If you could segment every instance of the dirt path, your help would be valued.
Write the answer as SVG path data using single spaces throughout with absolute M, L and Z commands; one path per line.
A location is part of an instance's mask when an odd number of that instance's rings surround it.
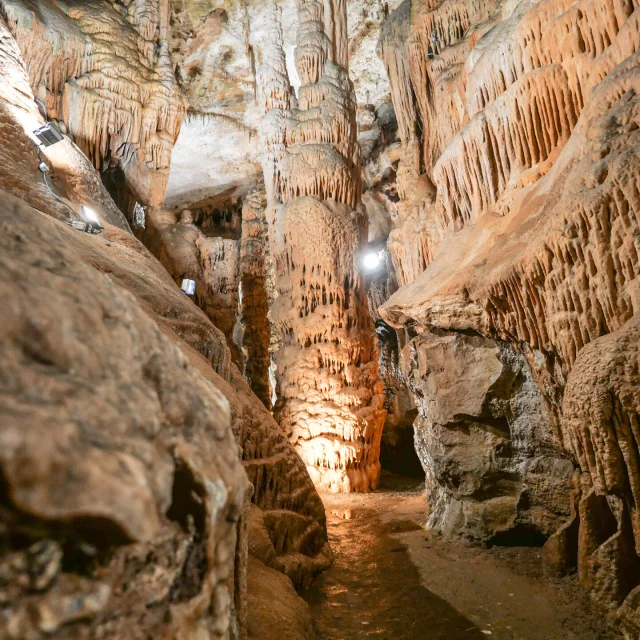
M 556 581 L 543 578 L 540 571 L 540 550 L 531 548 L 509 548 L 477 549 L 445 543 L 430 536 L 420 525 L 425 516 L 425 501 L 419 490 L 383 490 L 368 495 L 324 495 L 330 538 L 336 562 L 304 596 L 311 607 L 320 640 L 348 640 L 364 638 L 391 640 L 445 640 L 489 638 L 500 640 L 607 640 L 618 638 L 604 628 L 600 615 L 591 611 L 586 597 L 573 578 Z

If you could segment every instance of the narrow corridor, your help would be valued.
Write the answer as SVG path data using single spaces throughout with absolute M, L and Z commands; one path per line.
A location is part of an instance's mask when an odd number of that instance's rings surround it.
M 335 555 L 334 565 L 322 575 L 316 585 L 303 595 L 312 609 L 319 640 L 346 640 L 372 638 L 388 640 L 445 640 L 491 638 L 497 640 L 597 640 L 618 637 L 609 634 L 599 617 L 591 613 L 587 596 L 578 586 L 574 577 L 557 581 L 545 579 L 541 575 L 540 548 L 504 548 L 482 549 L 450 544 L 431 537 L 420 525 L 425 516 L 426 504 L 416 481 L 386 478 L 386 487 L 367 495 L 323 495 L 328 519 L 329 538 Z

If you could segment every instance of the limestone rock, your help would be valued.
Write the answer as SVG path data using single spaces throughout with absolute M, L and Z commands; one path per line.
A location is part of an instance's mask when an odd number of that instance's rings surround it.
M 200 355 L 187 348 L 192 365 L 198 368 L 205 377 L 215 383 L 230 403 L 231 411 L 231 427 L 241 450 L 242 464 L 253 487 L 251 512 L 246 519 L 250 535 L 257 530 L 253 525 L 256 518 L 264 523 L 274 553 L 273 567 L 286 574 L 297 587 L 308 586 L 314 577 L 330 565 L 332 558 L 327 536 L 324 508 L 304 464 L 267 410 L 251 392 L 247 383 L 232 365 L 228 380 L 224 380 L 209 367 Z M 265 541 L 264 536 L 259 536 L 259 540 Z M 249 541 L 250 549 L 254 543 Z
M 30 3 L 19 0 L 2 1 L 2 8 L 29 72 L 29 82 L 34 93 L 46 105 L 49 117 L 63 121 L 69 134 L 98 169 L 117 167 L 124 173 L 131 209 L 137 198 L 145 204 L 157 205 L 164 200 L 171 154 L 187 106 L 174 77 L 167 43 L 168 3 L 149 0 L 131 3 L 96 1 L 71 5 L 45 3 L 34 11 Z
M 248 603 L 251 613 L 248 626 L 248 637 L 263 640 L 314 640 L 316 636 L 313 627 L 311 612 L 308 606 L 296 592 L 288 578 L 275 570 L 269 568 L 256 559 L 251 559 L 249 564 Z
M 553 437 L 553 419 L 536 387 L 526 361 L 508 345 L 478 336 L 440 333 L 425 333 L 411 341 L 403 350 L 403 372 L 418 404 L 419 414 L 415 424 L 416 449 L 425 469 L 427 498 L 429 504 L 428 527 L 449 536 L 460 535 L 477 542 L 520 541 L 525 543 L 545 538 L 555 530 L 566 516 L 569 481 L 573 466 Z
M 414 434 L 414 424 L 418 413 L 415 398 L 408 386 L 400 365 L 402 347 L 406 345 L 406 339 L 402 331 L 396 331 L 378 319 L 376 328 L 380 346 L 380 376 L 384 384 L 386 417 L 381 440 L 381 463 L 384 469 L 405 476 L 423 477 L 423 467 L 415 451 Z M 369 291 L 370 307 L 371 303 L 373 286 Z
M 197 345 L 188 342 L 193 348 L 187 354 L 192 364 L 224 394 L 231 406 L 231 426 L 242 451 L 242 461 L 253 487 L 252 502 L 263 510 L 270 524 L 270 538 L 277 556 L 275 567 L 287 574 L 297 586 L 306 585 L 332 561 L 328 544 L 323 506 L 304 465 L 264 405 L 254 395 L 234 364 L 214 371 L 202 357 Z M 237 240 L 208 237 L 201 228 L 191 223 L 193 214 L 183 223 L 176 222 L 174 213 L 161 209 L 150 211 L 148 229 L 142 237 L 177 282 L 184 277 L 196 278 L 196 303 L 227 330 L 227 344 L 236 338 L 229 332 L 231 321 L 220 322 L 220 318 L 236 318 L 238 311 L 237 289 L 231 302 L 225 299 L 238 284 Z M 231 246 L 236 257 L 232 260 L 222 260 L 219 265 L 206 264 L 203 248 L 214 243 Z M 234 266 L 235 276 L 229 275 L 230 264 Z
M 20 261 L 38 254 L 25 278 L 42 269 L 54 279 L 68 267 L 94 275 L 74 277 L 82 284 L 58 289 L 45 278 L 32 289 L 39 302 L 31 307 L 22 330 L 8 317 L 7 341 L 14 335 L 44 382 L 57 365 L 77 373 L 41 387 L 57 404 L 38 404 L 29 386 L 17 388 L 27 371 L 18 359 L 4 358 L 3 392 L 13 389 L 12 403 L 25 402 L 41 413 L 29 426 L 53 434 L 46 449 L 24 447 L 22 457 L 15 457 L 16 434 L 32 443 L 40 434 L 17 427 L 23 422 L 14 414 L 0 432 L 14 442 L 3 458 L 3 472 L 22 507 L 2 499 L 4 536 L 17 528 L 63 549 L 63 565 L 77 562 L 107 577 L 112 590 L 107 594 L 94 577 L 77 583 L 56 568 L 55 554 L 35 574 L 44 594 L 23 596 L 19 573 L 8 622 L 16 637 L 39 632 L 38 620 L 27 613 L 41 608 L 50 631 L 67 635 L 70 628 L 85 638 L 104 626 L 106 635 L 163 634 L 162 627 L 190 638 L 205 628 L 215 637 L 240 637 L 246 630 L 246 595 L 248 494 L 247 473 L 254 485 L 253 500 L 269 517 L 272 546 L 277 549 L 278 568 L 303 585 L 330 563 L 323 507 L 302 463 L 273 420 L 232 365 L 224 337 L 135 238 L 82 153 L 67 139 L 44 152 L 56 171 L 52 186 L 76 212 L 81 203 L 91 202 L 106 230 L 100 237 L 83 234 L 43 214 L 46 210 L 65 222 L 71 211 L 53 198 L 36 174 L 37 153 L 26 137 L 21 119 L 24 112 L 38 125 L 44 122 L 34 105 L 24 63 L 12 35 L 5 28 L 0 49 L 6 63 L 0 72 L 4 133 L 20 141 L 17 147 L 3 138 L 0 153 L 18 163 L 3 165 L 2 184 L 40 209 L 41 213 L 2 197 L 18 213 L 3 211 L 4 239 L 21 254 L 12 268 L 21 275 Z M 7 313 L 24 308 L 30 298 L 18 295 L 20 279 L 13 276 L 5 278 Z M 203 500 L 210 495 L 222 524 L 203 535 Z M 37 455 L 44 465 L 41 479 L 20 464 L 25 455 Z M 100 395 L 101 368 L 96 366 L 104 360 L 114 397 Z M 188 260 L 195 240 L 205 234 L 191 233 L 176 260 Z M 71 537 L 55 518 L 87 523 Z M 117 332 L 113 340 L 88 328 L 92 325 Z M 65 612 L 69 606 L 82 615 L 76 624 Z M 140 367 L 150 358 L 153 366 L 136 376 L 134 365 Z M 176 224 L 174 215 L 159 209 L 166 223 Z M 66 423 L 64 410 L 73 412 L 79 422 Z M 180 225 L 187 232 L 197 210 Z M 70 406 L 65 398 L 70 389 L 77 398 Z M 76 336 L 73 327 L 83 322 L 84 334 Z M 31 514 L 25 530 L 23 507 Z M 54 523 L 43 530 L 40 517 Z M 174 488 L 183 506 L 174 506 Z M 218 508 L 220 492 L 228 496 Z M 43 586 L 54 573 L 53 586 Z M 58 461 L 47 466 L 50 454 Z M 109 314 L 120 308 L 115 320 Z
M 194 220 L 194 213 L 184 209 L 178 222 L 175 212 L 152 209 L 147 212 L 147 227 L 139 237 L 180 285 L 184 278 L 196 281 L 194 301 L 224 334 L 234 362 L 241 367 L 243 359 L 236 341 L 235 331 L 239 312 L 239 239 L 225 237 L 221 229 L 203 225 L 202 219 Z
M 637 5 L 623 0 L 595 3 L 588 0 L 560 0 L 464 3 L 455 0 L 437 1 L 404 3 L 383 25 L 379 51 L 388 71 L 402 144 L 396 182 L 400 198 L 388 244 L 401 287 L 378 311 L 387 324 L 417 331 L 416 353 L 425 337 L 442 331 L 466 343 L 474 339 L 490 340 L 518 357 L 553 419 L 534 436 L 537 443 L 563 444 L 582 473 L 574 485 L 572 515 L 547 544 L 548 571 L 559 574 L 576 565 L 581 579 L 600 603 L 615 610 L 632 591 L 638 550 L 634 525 L 634 476 L 638 451 L 629 445 L 634 401 L 615 399 L 619 389 L 625 388 L 625 398 L 638 396 L 631 345 L 617 355 L 614 344 L 631 344 L 638 307 L 637 247 L 639 201 L 636 187 L 640 140 L 637 136 L 638 106 L 636 102 L 640 41 Z M 457 471 L 469 463 L 473 478 L 480 472 L 477 451 L 490 449 L 483 431 L 482 446 L 440 429 L 430 415 L 422 429 L 427 451 L 436 451 L 430 469 L 447 460 Z M 446 508 L 452 498 L 449 477 L 435 475 L 434 487 Z M 423 383 L 417 387 L 441 412 L 443 391 Z M 634 595 L 618 617 L 634 617 Z M 455 401 L 462 407 L 475 396 L 471 391 Z M 461 368 L 470 359 L 465 350 L 457 350 Z M 434 188 L 418 192 L 425 176 Z M 617 356 L 619 373 L 608 383 Z M 412 375 L 422 381 L 419 368 Z
M 97 173 L 77 146 L 67 138 L 39 153 L 29 136 L 46 122 L 39 111 L 29 81 L 29 73 L 17 43 L 4 19 L 0 17 L 0 184 L 4 190 L 26 201 L 34 207 L 47 212 L 61 220 L 67 220 L 72 216 L 71 211 L 75 211 L 76 217 L 80 216 L 80 204 L 85 204 L 99 211 L 101 218 L 123 229 L 128 229 L 127 221 L 107 194 Z M 45 183 L 38 166 L 42 159 L 51 170 Z M 49 189 L 57 193 L 60 200 L 53 199 Z
M 245 360 L 244 374 L 254 392 L 267 408 L 271 408 L 271 385 L 269 380 L 271 331 L 271 326 L 268 318 L 269 306 L 273 293 L 273 287 L 268 249 L 267 223 L 265 217 L 265 204 L 262 191 L 255 191 L 246 198 L 243 204 L 240 256 L 240 264 L 242 295 L 242 326 L 243 330 L 242 347 Z
M 636 111 L 634 99 L 627 91 L 637 79 L 636 28 L 637 13 L 628 6 L 618 15 L 616 5 L 606 5 L 611 14 L 623 16 L 608 41 L 612 43 L 596 58 L 585 52 L 587 74 L 581 93 L 592 92 L 572 133 L 548 160 L 538 160 L 535 171 L 527 170 L 526 179 L 512 180 L 500 192 L 498 205 L 487 205 L 475 223 L 455 233 L 449 232 L 428 269 L 407 288 L 396 293 L 380 312 L 389 322 L 398 324 L 410 320 L 450 329 L 470 328 L 485 333 L 492 331 L 505 340 L 522 341 L 543 352 L 557 355 L 564 376 L 580 348 L 593 338 L 616 329 L 632 316 L 636 289 L 628 284 L 635 276 L 621 267 L 613 271 L 613 279 L 600 279 L 596 274 L 606 271 L 607 258 L 620 246 L 625 256 L 636 220 L 619 212 L 636 210 L 636 198 L 624 188 L 618 193 L 616 183 L 632 184 L 632 169 L 637 161 L 635 128 L 626 124 Z M 434 182 L 438 190 L 436 207 L 442 220 L 455 227 L 455 216 L 447 213 L 444 178 L 436 178 Z M 594 220 L 606 220 L 613 234 L 611 244 L 604 238 L 596 240 Z M 561 10 L 553 1 L 536 5 L 522 20 L 530 20 L 545 8 L 553 13 Z M 478 190 L 494 182 L 477 174 Z M 566 66 L 576 66 L 569 47 Z M 611 215 L 604 203 L 615 202 Z M 607 28 L 606 23 L 598 22 L 598 28 Z M 455 196 L 451 202 L 464 202 Z
M 190 411 L 184 403 L 191 396 L 199 407 L 203 400 L 195 400 L 203 393 L 202 386 L 214 394 L 223 418 L 224 429 L 231 425 L 235 439 L 229 444 L 227 453 L 221 457 L 219 464 L 239 469 L 239 459 L 254 486 L 253 501 L 267 514 L 269 521 L 270 540 L 276 556 L 278 568 L 288 574 L 298 584 L 305 584 L 330 563 L 331 557 L 326 538 L 326 528 L 323 508 L 303 464 L 264 407 L 251 393 L 247 385 L 230 364 L 224 338 L 176 286 L 155 260 L 127 233 L 110 228 L 105 233 L 105 238 L 86 236 L 59 224 L 56 243 L 68 246 L 67 253 L 77 261 L 87 260 L 100 271 L 111 274 L 107 282 L 119 282 L 118 291 L 125 288 L 135 293 L 145 310 L 160 329 L 158 340 L 163 340 L 162 332 L 180 345 L 179 352 L 169 349 L 168 353 L 174 353 L 182 370 L 186 367 L 201 383 L 193 384 L 184 399 L 185 389 L 175 389 L 175 376 L 167 378 L 171 390 L 166 400 L 170 416 L 168 420 L 180 420 L 180 411 Z M 100 489 L 94 494 L 87 479 L 83 481 L 83 491 L 68 490 L 56 480 L 38 487 L 38 492 L 31 488 L 23 499 L 38 500 L 43 508 L 51 509 L 53 505 L 48 497 L 47 486 L 51 492 L 56 488 L 61 504 L 54 513 L 67 513 L 60 510 L 64 507 L 71 514 L 80 509 L 83 518 L 87 518 L 86 509 L 102 520 L 106 517 L 113 519 L 114 535 L 123 540 L 127 554 L 131 545 L 125 543 L 127 539 L 144 541 L 162 534 L 163 546 L 154 557 L 164 557 L 176 535 L 175 527 L 163 534 L 162 521 L 157 514 L 162 512 L 154 504 L 159 503 L 165 511 L 171 503 L 171 477 L 174 466 L 168 445 L 164 448 L 143 439 L 139 442 L 133 441 L 127 445 L 149 465 L 149 476 L 153 481 L 144 479 L 144 466 L 128 453 L 114 459 L 118 472 L 113 478 L 112 498 L 107 499 L 110 494 L 105 494 L 105 479 L 97 473 L 103 464 L 80 448 L 75 453 L 72 447 L 68 454 L 78 469 L 82 468 L 81 464 L 89 464 Z M 193 561 L 201 564 L 202 550 L 190 544 L 191 527 L 196 526 L 199 516 L 179 513 L 174 516 L 181 521 L 187 532 L 181 553 L 175 559 L 175 572 L 167 574 L 167 590 L 175 579 L 176 587 L 189 601 L 198 594 L 188 582 L 183 588 L 177 577 L 185 560 L 184 554 L 197 553 Z M 234 591 L 240 592 L 240 600 L 236 604 L 237 617 L 246 603 L 243 599 L 242 574 L 246 569 L 242 559 L 243 551 L 230 542 L 225 567 L 235 566 L 236 575 L 240 572 L 235 587 L 224 597 L 233 599 Z M 134 398 L 129 395 L 135 388 L 123 377 L 120 397 L 115 404 L 121 417 L 115 422 L 124 426 L 128 423 L 122 416 L 123 407 L 129 407 L 133 415 L 145 415 L 145 425 L 149 425 L 150 411 L 142 414 L 136 413 L 141 392 Z M 14 471 L 33 487 L 34 477 L 22 475 L 26 472 L 13 452 L 13 448 L 5 447 L 6 477 L 13 478 Z M 27 209 L 30 218 L 23 215 L 22 224 L 25 230 L 31 226 L 47 228 L 47 217 Z M 99 418 L 108 436 L 113 421 L 109 412 L 97 406 L 90 421 Z M 199 455 L 208 455 L 209 446 L 215 446 L 215 433 L 209 427 L 201 437 L 208 439 L 199 445 Z M 33 342 L 33 337 L 26 343 L 33 357 L 44 358 L 44 353 L 37 355 L 48 339 L 44 333 L 41 341 Z M 175 476 L 180 483 L 180 491 L 190 491 L 189 466 Z M 215 624 L 224 627 L 232 621 L 221 606 L 215 613 Z M 120 377 L 123 364 L 110 349 L 110 366 L 121 366 L 112 373 Z M 75 348 L 62 364 L 69 367 L 84 350 Z M 140 567 L 145 568 L 147 552 L 140 550 L 135 561 Z M 244 511 L 243 497 L 234 508 L 235 520 Z M 64 477 L 66 464 L 61 461 L 52 469 Z M 164 366 L 162 359 L 149 375 L 160 376 Z M 192 615 L 198 626 L 206 622 L 199 610 Z M 62 437 L 67 432 L 62 427 L 53 429 L 50 420 L 47 428 Z M 245 474 L 241 472 L 236 481 L 243 490 L 246 485 Z M 49 315 L 46 324 L 49 331 L 55 331 L 56 323 Z M 122 505 L 114 501 L 119 491 L 125 491 Z M 84 400 L 88 411 L 93 405 L 90 395 Z M 55 358 L 56 350 L 51 346 L 46 357 Z M 64 318 L 68 307 L 59 310 L 57 317 Z M 244 453 L 239 457 L 236 442 L 240 443 Z M 79 389 L 93 388 L 84 380 Z M 125 468 L 130 468 L 130 477 L 121 476 Z M 26 242 L 28 237 L 23 230 L 18 236 Z M 98 303 L 95 307 L 94 313 L 106 307 Z M 85 336 L 85 342 L 92 343 L 93 335 Z M 41 217 L 44 221 L 35 223 L 32 216 Z M 218 458 L 210 456 L 208 464 L 212 465 Z M 131 329 L 127 319 L 126 329 L 120 329 L 126 333 Z M 106 348 L 111 342 L 98 342 Z M 69 287 L 69 294 L 75 295 L 73 287 Z M 146 353 L 145 343 L 138 346 Z M 12 238 L 15 234 L 8 232 L 5 237 Z M 34 426 L 47 423 L 36 420 Z M 126 617 L 123 613 L 122 624 L 126 624 Z M 3 436 L 11 433 L 3 428 Z M 30 433 L 23 430 L 23 439 Z M 183 568 L 190 575 L 193 569 Z M 135 509 L 146 515 L 143 519 Z M 51 518 L 53 514 L 48 511 L 46 517 Z M 81 409 L 79 404 L 78 415 L 83 415 Z M 196 495 L 195 510 L 199 503 Z M 57 244 L 49 240 L 50 246 Z M 51 345 L 57 344 L 57 337 Z M 75 437 L 81 437 L 81 430 Z
M 30 583 L 41 593 L 31 594 L 16 581 L 10 583 L 9 608 L 3 608 L 3 625 L 15 639 L 59 632 L 59 637 L 144 637 L 179 632 L 185 637 L 227 637 L 233 624 L 233 568 L 236 551 L 236 528 L 248 485 L 236 453 L 227 400 L 221 392 L 187 363 L 179 347 L 180 338 L 166 326 L 162 330 L 150 306 L 127 291 L 126 267 L 108 272 L 109 260 L 144 268 L 145 255 L 127 233 L 111 227 L 103 238 L 80 233 L 4 195 L 2 214 L 2 338 L 2 453 L 0 458 L 3 480 L 3 536 L 20 533 L 41 547 L 29 549 L 31 567 L 40 566 Z M 62 550 L 63 569 L 54 565 Z
M 243 197 L 253 189 L 261 176 L 258 128 L 263 113 L 259 92 L 259 69 L 264 64 L 272 38 L 269 25 L 269 0 L 247 3 L 237 0 L 226 0 L 222 3 L 203 2 L 199 0 L 181 0 L 171 3 L 169 42 L 177 79 L 189 102 L 189 112 L 184 120 L 173 152 L 166 203 L 170 208 L 195 203 L 228 193 Z M 377 57 L 375 51 L 382 21 L 399 0 L 354 0 L 347 4 L 346 36 L 348 43 L 349 65 L 348 73 L 354 87 L 361 138 L 372 133 L 374 139 L 378 135 L 367 119 L 371 109 L 383 108 L 390 103 L 390 91 L 383 64 Z M 296 90 L 301 86 L 295 63 L 297 8 L 295 0 L 280 0 L 278 4 L 282 11 L 283 51 L 291 83 Z
M 563 403 L 564 417 L 562 425 L 565 444 L 578 461 L 588 480 L 579 504 L 578 567 L 583 581 L 601 603 L 608 607 L 622 604 L 628 596 L 630 600 L 622 611 L 629 619 L 628 625 L 635 619 L 633 591 L 640 581 L 640 530 L 636 496 L 640 480 L 640 471 L 638 417 L 640 407 L 638 350 L 640 326 L 640 317 L 636 315 L 618 331 L 593 341 L 580 352 L 568 379 Z

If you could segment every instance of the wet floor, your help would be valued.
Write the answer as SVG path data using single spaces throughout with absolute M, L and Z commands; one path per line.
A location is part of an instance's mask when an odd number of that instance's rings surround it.
M 313 588 L 302 594 L 311 607 L 319 640 L 346 640 L 370 638 L 389 640 L 447 640 L 489 638 L 500 640 L 594 640 L 616 638 L 598 626 L 597 617 L 590 613 L 588 603 L 574 581 L 550 584 L 540 576 L 526 575 L 539 569 L 539 549 L 496 551 L 458 547 L 432 540 L 419 524 L 425 520 L 426 504 L 415 482 L 408 481 L 405 486 L 396 486 L 366 496 L 323 496 L 327 512 L 329 535 L 335 558 L 334 565 L 322 575 Z

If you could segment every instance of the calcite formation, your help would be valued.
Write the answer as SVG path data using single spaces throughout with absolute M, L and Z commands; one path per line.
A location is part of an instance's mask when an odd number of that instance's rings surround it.
M 242 346 L 245 359 L 244 373 L 253 391 L 266 407 L 271 408 L 271 386 L 269 380 L 271 329 L 268 317 L 270 297 L 273 287 L 269 266 L 267 227 L 265 216 L 264 192 L 256 190 L 244 200 L 242 212 L 242 223 L 240 253 L 240 278 L 242 291 L 241 314 L 243 333 Z
M 295 65 L 302 84 L 296 100 L 288 79 L 277 6 L 271 2 L 270 45 L 264 49 L 262 66 L 258 73 L 261 103 L 266 112 L 262 122 L 263 165 L 267 195 L 270 251 L 274 265 L 276 293 L 270 315 L 282 343 L 274 355 L 276 366 L 278 421 L 303 458 L 316 485 L 334 491 L 368 491 L 376 486 L 380 469 L 378 457 L 384 412 L 381 386 L 377 379 L 377 353 L 359 263 L 361 251 L 365 245 L 365 216 L 359 204 L 361 191 L 360 152 L 356 137 L 355 113 L 348 76 L 345 3 L 335 1 L 326 6 L 313 0 L 300 3 Z
M 202 371 L 224 394 L 231 404 L 231 425 L 242 451 L 242 460 L 253 487 L 252 503 L 265 511 L 264 520 L 268 523 L 266 539 L 271 546 L 270 554 L 258 556 L 263 563 L 284 573 L 298 586 L 306 585 L 316 575 L 330 564 L 331 556 L 326 537 L 326 527 L 323 507 L 303 464 L 263 404 L 255 397 L 233 361 L 238 349 L 229 333 L 225 333 L 227 361 L 225 370 L 214 372 L 205 367 Z M 244 282 L 238 278 L 238 240 L 206 236 L 201 227 L 194 224 L 194 212 L 184 210 L 178 222 L 175 213 L 160 208 L 149 211 L 147 230 L 143 239 L 177 283 L 184 277 L 196 278 L 196 301 L 199 307 L 221 328 L 233 326 L 238 313 L 238 283 Z M 206 264 L 205 247 L 228 246 L 234 253 L 218 265 Z M 209 233 L 222 233 L 222 222 L 214 232 L 210 224 L 205 226 Z M 229 274 L 230 264 L 236 270 L 235 276 Z M 268 350 L 268 334 L 262 346 Z M 229 228 L 236 227 L 232 221 Z M 232 303 L 227 299 L 232 294 Z
M 301 586 L 330 563 L 322 505 L 299 457 L 232 365 L 223 337 L 127 232 L 110 228 L 105 242 L 78 233 L 59 223 L 48 222 L 45 215 L 17 205 L 3 215 L 7 277 L 12 286 L 28 289 L 41 306 L 6 290 L 5 342 L 2 435 L 6 440 L 1 463 L 7 493 L 3 495 L 3 541 L 20 532 L 30 545 L 3 556 L 9 606 L 2 624 L 16 638 L 56 634 L 70 638 L 68 625 L 81 620 L 73 629 L 81 638 L 100 633 L 133 637 L 182 631 L 185 637 L 200 637 L 198 629 L 207 629 L 208 637 L 240 637 L 246 628 L 246 558 L 248 551 Z M 31 594 L 21 586 L 33 554 L 42 547 L 53 553 L 52 578 Z M 47 381 L 50 371 L 72 366 L 76 372 L 58 388 Z M 92 294 L 79 296 L 78 284 L 57 290 L 55 282 L 66 277 L 61 265 Z M 263 535 L 256 535 L 246 508 L 249 497 L 264 523 Z M 134 325 L 137 329 L 125 359 L 121 358 L 122 338 Z M 117 311 L 103 321 L 111 336 L 103 336 L 89 327 L 103 324 L 93 316 Z M 72 304 L 80 305 L 75 323 L 59 323 Z M 48 268 L 56 270 L 56 281 L 44 277 Z M 20 427 L 31 413 L 32 430 Z M 45 450 L 35 444 L 44 438 L 51 445 Z M 84 353 L 85 368 L 79 369 L 80 353 Z M 62 406 L 74 416 L 67 423 Z M 21 246 L 29 238 L 30 254 Z
M 191 206 L 204 199 L 218 196 L 230 190 L 243 197 L 253 189 L 261 176 L 258 128 L 262 110 L 258 108 L 256 75 L 263 60 L 264 47 L 270 42 L 267 0 L 248 2 L 241 0 L 227 0 L 223 3 L 198 0 L 174 0 L 170 5 L 169 45 L 177 79 L 189 102 L 189 112 L 183 123 L 172 157 L 166 204 L 170 207 Z M 354 0 L 347 4 L 348 21 L 347 28 L 349 63 L 349 74 L 354 86 L 360 137 L 370 139 L 376 135 L 369 121 L 372 111 L 382 105 L 390 106 L 389 86 L 382 62 L 377 58 L 375 50 L 381 23 L 388 11 L 396 6 L 399 0 Z M 283 44 L 292 83 L 296 89 L 300 82 L 294 64 L 294 52 L 296 44 L 297 10 L 296 0 L 281 0 L 277 3 L 282 10 Z
M 525 356 L 533 380 L 551 412 L 547 439 L 556 432 L 581 473 L 574 483 L 574 517 L 550 540 L 547 552 L 557 567 L 578 562 L 580 577 L 599 602 L 615 610 L 628 629 L 637 629 L 637 533 L 633 533 L 634 496 L 639 461 L 633 407 L 637 394 L 632 347 L 625 351 L 625 364 L 613 375 L 616 345 L 629 344 L 639 307 L 637 279 L 639 200 L 637 186 L 639 153 L 637 92 L 640 39 L 638 5 L 626 0 L 558 0 L 466 3 L 450 0 L 406 3 L 389 16 L 378 47 L 389 73 L 402 147 L 396 182 L 401 199 L 388 245 L 401 287 L 379 310 L 385 320 L 396 327 L 409 326 L 420 334 L 414 343 L 416 363 L 430 358 L 433 343 L 442 331 L 471 347 L 468 336 L 477 334 Z M 428 417 L 429 449 L 449 446 L 454 434 L 447 430 L 436 434 L 432 414 Z M 469 436 L 452 462 L 459 466 L 476 446 Z M 442 403 L 445 393 L 427 384 L 429 402 Z M 443 495 L 452 488 L 444 475 L 434 483 Z M 441 467 L 434 457 L 432 470 Z M 426 426 L 421 416 L 418 432 Z
M 20 50 L 5 21 L 0 15 L 0 118 L 1 143 L 0 148 L 0 183 L 6 191 L 24 200 L 36 209 L 45 210 L 62 221 L 71 218 L 71 210 L 65 205 L 70 203 L 67 197 L 70 192 L 75 192 L 77 202 L 71 209 L 79 214 L 79 202 L 101 210 L 102 217 L 112 224 L 128 230 L 127 220 L 105 191 L 99 175 L 79 149 L 66 138 L 57 144 L 38 153 L 30 137 L 33 131 L 44 125 L 45 121 L 36 104 L 29 82 L 28 71 Z M 51 168 L 46 184 L 38 166 L 41 159 Z M 52 199 L 49 187 L 59 194 L 59 200 Z
M 388 469 L 408 471 L 403 458 L 410 436 L 424 471 L 430 530 L 483 544 L 543 544 L 544 571 L 557 577 L 573 571 L 630 639 L 640 635 L 640 421 L 638 241 L 640 234 L 640 13 L 636 0 L 302 0 L 224 0 L 0 0 L 0 396 L 0 635 L 12 638 L 181 638 L 314 637 L 309 610 L 296 593 L 331 563 L 323 507 L 316 489 L 369 492 L 378 482 L 382 424 Z M 29 135 L 51 119 L 65 136 L 57 145 L 38 150 Z M 91 207 L 106 229 L 93 237 L 70 227 Z M 365 251 L 385 257 L 379 268 L 363 273 Z M 197 281 L 193 299 L 179 290 L 183 277 Z
M 271 286 L 267 265 L 269 261 L 263 191 L 256 190 L 244 200 L 241 210 L 236 204 L 229 203 L 225 206 L 204 206 L 197 210 L 170 211 L 164 208 L 151 208 L 147 213 L 146 229 L 138 235 L 179 284 L 186 278 L 196 281 L 194 301 L 224 334 L 234 362 L 247 379 L 252 389 L 267 408 L 271 406 L 271 391 L 269 379 L 271 328 L 268 318 Z
M 106 0 L 64 3 L 37 3 L 36 9 L 21 0 L 3 0 L 0 7 L 19 46 L 29 73 L 29 82 L 34 94 L 46 106 L 48 117 L 59 122 L 97 169 L 116 168 L 123 173 L 127 196 L 124 204 L 132 209 L 135 201 L 156 205 L 163 202 L 167 184 L 171 152 L 187 108 L 173 73 L 167 41 L 169 3 L 152 0 L 136 0 L 132 2 L 113 2 Z
M 238 234 L 228 230 L 223 216 L 217 225 L 213 223 L 210 215 L 203 218 L 202 211 L 198 214 L 186 209 L 180 212 L 172 211 L 161 208 L 150 208 L 146 216 L 146 229 L 139 234 L 144 243 L 159 260 L 179 285 L 187 278 L 196 282 L 194 301 L 224 334 L 234 362 L 241 368 L 243 359 L 237 340 L 236 331 L 239 312 L 239 243 Z
M 613 610 L 621 606 L 617 615 L 628 638 L 636 637 L 640 627 L 638 596 L 640 592 L 640 521 L 637 498 L 640 482 L 639 375 L 640 316 L 636 315 L 619 330 L 595 340 L 581 350 L 569 376 L 564 396 L 562 429 L 566 447 L 578 462 L 583 473 L 577 480 L 573 498 L 574 517 L 549 541 L 547 552 L 548 570 L 563 573 L 572 568 L 577 568 L 581 580 L 599 600 Z M 573 546 L 569 546 L 573 534 Z

